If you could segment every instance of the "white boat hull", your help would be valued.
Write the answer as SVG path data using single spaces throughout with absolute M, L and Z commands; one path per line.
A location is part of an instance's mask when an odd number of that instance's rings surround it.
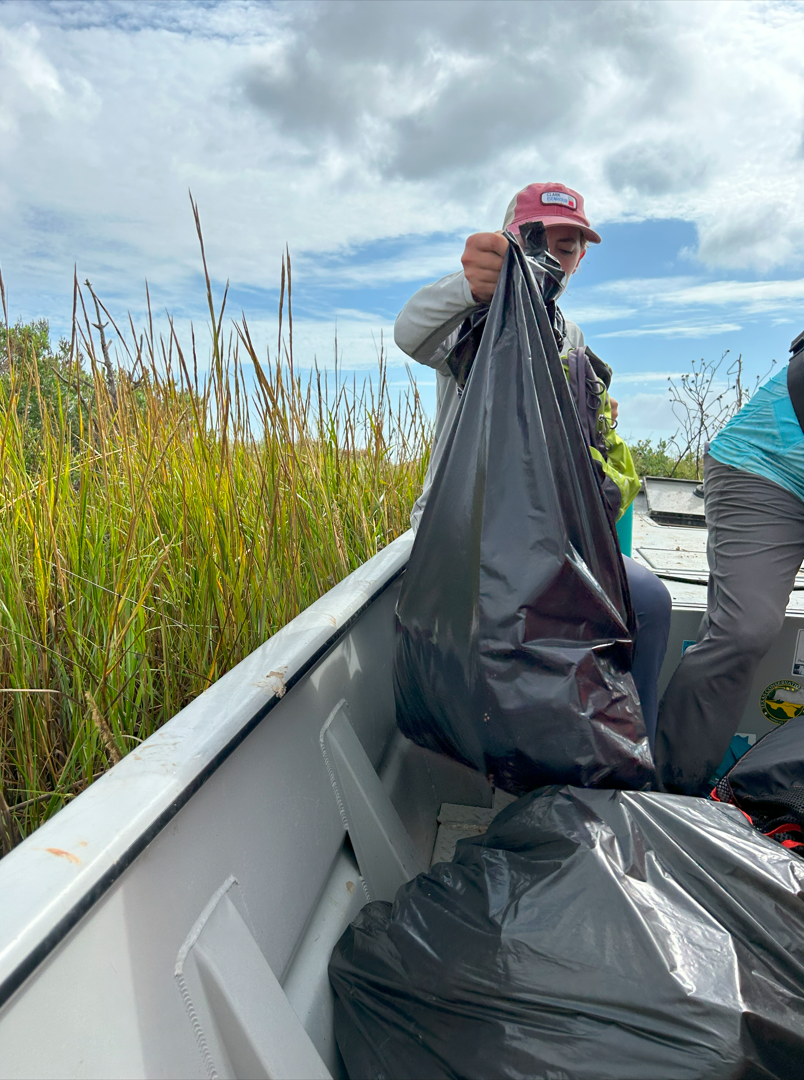
M 315 603 L 0 862 L 0 1074 L 4 1077 L 319 1077 L 344 1075 L 334 1039 L 327 965 L 333 945 L 367 899 L 392 899 L 399 885 L 431 863 L 441 804 L 492 807 L 492 792 L 484 777 L 405 741 L 395 727 L 392 682 L 394 607 L 413 538 L 406 534 Z M 785 678 L 802 614 L 790 612 L 778 646 L 761 665 L 757 683 Z M 663 682 L 679 660 L 682 640 L 694 637 L 702 605 L 677 600 Z M 744 716 L 741 729 L 759 735 L 770 725 L 756 708 Z

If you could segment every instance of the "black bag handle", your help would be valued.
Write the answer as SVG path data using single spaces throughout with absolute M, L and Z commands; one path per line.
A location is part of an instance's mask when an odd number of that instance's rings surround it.
M 804 431 L 804 330 L 791 343 L 790 350 L 792 354 L 787 371 L 787 386 L 792 405 L 802 431 Z

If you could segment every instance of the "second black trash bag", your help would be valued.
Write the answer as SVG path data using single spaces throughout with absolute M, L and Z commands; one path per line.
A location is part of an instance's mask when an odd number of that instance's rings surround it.
M 789 1080 L 804 1072 L 804 861 L 755 831 L 738 809 L 703 800 L 654 793 L 549 788 L 527 795 L 501 812 L 483 837 L 459 842 L 453 863 L 439 863 L 400 888 L 393 904 L 376 901 L 365 906 L 335 947 L 328 972 L 336 993 L 335 1032 L 351 1080 L 374 1078 L 530 1078 L 580 1080 Z
M 398 603 L 394 678 L 398 723 L 403 733 L 419 744 L 450 755 L 488 775 L 500 787 L 517 795 L 545 783 L 628 788 L 648 787 L 655 777 L 643 720 L 630 670 L 635 624 L 622 560 L 575 411 L 547 308 L 563 277 L 560 265 L 547 253 L 542 226 L 530 229 L 528 256 L 512 236 L 497 288 L 445 450 L 423 514 Z

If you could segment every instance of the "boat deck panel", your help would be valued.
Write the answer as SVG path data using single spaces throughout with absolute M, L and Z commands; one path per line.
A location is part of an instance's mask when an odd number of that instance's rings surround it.
M 662 575 L 675 604 L 705 607 L 708 570 L 706 555 L 707 532 L 705 528 L 657 523 L 650 517 L 647 499 L 644 493 L 640 493 L 634 503 L 632 554 L 633 560 Z M 790 613 L 804 614 L 804 573 L 799 571 L 787 608 Z

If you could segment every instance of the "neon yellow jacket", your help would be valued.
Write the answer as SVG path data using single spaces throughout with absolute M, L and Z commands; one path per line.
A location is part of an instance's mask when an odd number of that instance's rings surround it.
M 640 484 L 629 448 L 618 434 L 612 421 L 610 396 L 608 390 L 612 375 L 611 368 L 584 345 L 582 348 L 602 391 L 596 419 L 601 443 L 605 449 L 605 455 L 596 445 L 589 445 L 590 456 L 601 468 L 605 478 L 614 483 L 619 491 L 619 501 L 618 518 L 622 517 L 640 490 Z M 561 358 L 565 373 L 572 388 L 569 367 L 571 349 L 566 348 Z M 576 402 L 580 410 L 580 402 Z
M 590 447 L 590 454 L 594 460 L 599 461 L 606 475 L 614 481 L 620 489 L 622 498 L 619 515 L 620 518 L 632 503 L 639 492 L 641 483 L 636 470 L 629 447 L 611 424 L 611 406 L 608 391 L 606 391 L 599 419 L 605 433 L 604 437 L 607 449 L 607 459 L 604 459 L 596 447 Z

